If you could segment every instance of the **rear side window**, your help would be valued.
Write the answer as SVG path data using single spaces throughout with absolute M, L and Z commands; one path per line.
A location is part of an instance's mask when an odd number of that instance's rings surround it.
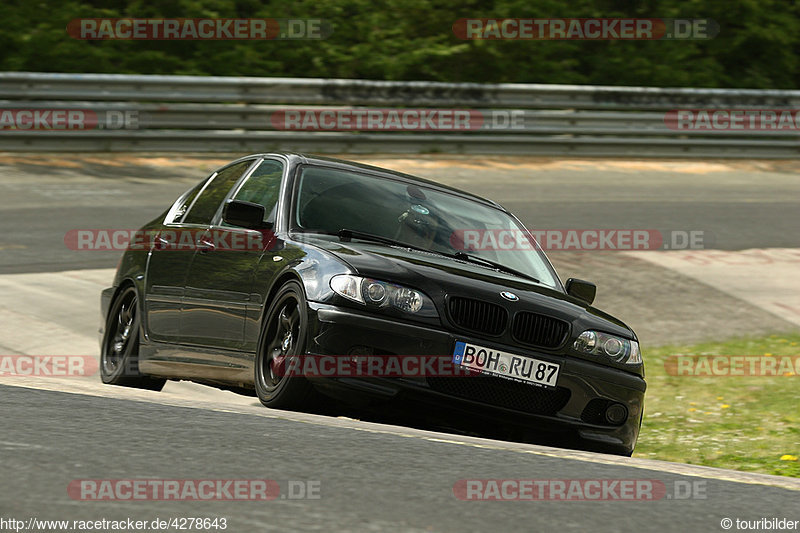
M 183 218 L 199 192 L 208 180 L 207 178 L 182 195 L 173 205 L 166 217 L 164 223 L 167 224 L 174 224 L 181 223 Z
M 206 225 L 210 224 L 221 203 L 231 188 L 253 162 L 253 160 L 248 160 L 226 167 L 216 174 L 201 192 L 182 221 L 187 224 L 195 224 Z

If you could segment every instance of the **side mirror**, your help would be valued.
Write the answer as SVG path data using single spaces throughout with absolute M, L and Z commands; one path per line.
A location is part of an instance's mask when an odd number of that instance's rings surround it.
M 590 282 L 574 278 L 569 278 L 566 283 L 566 290 L 569 295 L 582 300 L 589 304 L 590 304 L 594 301 L 596 294 L 596 285 Z
M 229 224 L 250 229 L 270 229 L 272 224 L 264 222 L 266 211 L 264 206 L 255 203 L 237 200 L 230 200 L 225 205 L 223 211 L 223 221 Z

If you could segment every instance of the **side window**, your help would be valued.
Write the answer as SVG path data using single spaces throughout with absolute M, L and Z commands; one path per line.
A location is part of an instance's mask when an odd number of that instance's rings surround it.
M 182 222 L 182 219 L 188 210 L 198 193 L 209 179 L 207 178 L 183 194 L 173 205 L 166 217 L 164 223 L 167 224 L 174 224 Z
M 280 187 L 284 166 L 282 162 L 271 160 L 264 160 L 254 171 L 243 184 L 232 199 L 251 202 L 262 205 L 266 208 L 266 218 L 265 222 L 275 222 L 275 212 L 280 192 Z
M 223 169 L 214 177 L 210 181 L 205 188 L 199 195 L 183 220 L 183 223 L 190 224 L 210 224 L 211 220 L 217 211 L 220 204 L 231 188 L 253 162 L 252 159 L 235 164 Z

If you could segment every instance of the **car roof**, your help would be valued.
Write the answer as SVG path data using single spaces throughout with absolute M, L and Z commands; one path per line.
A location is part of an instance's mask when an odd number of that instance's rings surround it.
M 424 185 L 430 188 L 441 190 L 506 211 L 501 205 L 493 201 L 471 193 L 452 187 L 430 180 L 380 167 L 335 158 L 285 151 L 252 154 L 239 159 L 258 157 L 277 156 L 285 158 L 294 163 L 316 165 L 343 170 L 359 170 L 378 175 L 391 176 L 410 183 Z

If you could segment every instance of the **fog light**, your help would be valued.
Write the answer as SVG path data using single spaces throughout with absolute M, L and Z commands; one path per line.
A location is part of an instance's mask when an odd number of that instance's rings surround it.
M 611 424 L 616 425 L 622 424 L 627 418 L 628 414 L 627 408 L 623 404 L 617 403 L 612 403 L 607 409 L 605 413 L 605 417 L 607 421 Z

